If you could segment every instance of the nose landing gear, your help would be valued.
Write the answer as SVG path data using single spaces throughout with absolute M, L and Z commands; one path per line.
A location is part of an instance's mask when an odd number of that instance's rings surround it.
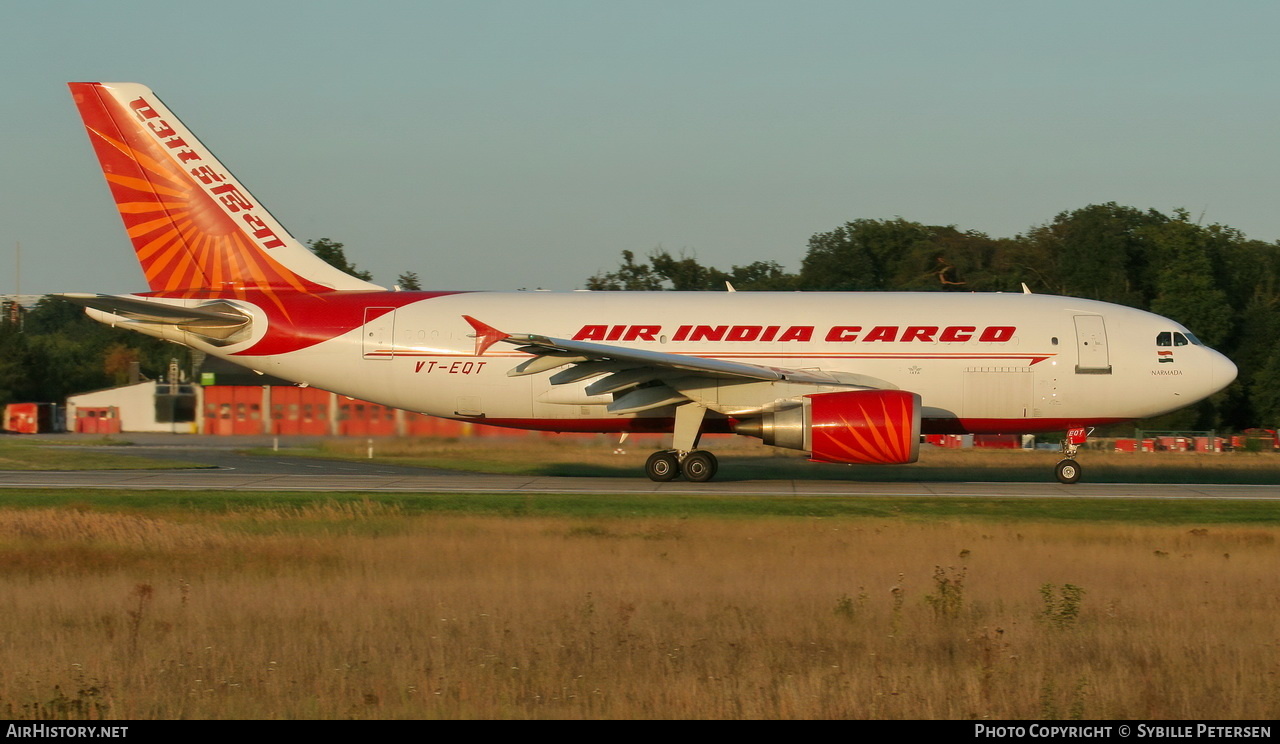
M 1081 470 L 1079 464 L 1073 459 L 1067 458 L 1058 462 L 1055 469 L 1057 478 L 1062 484 L 1072 484 L 1077 482 L 1081 476 Z
M 1067 435 L 1062 444 L 1062 453 L 1065 458 L 1058 462 L 1055 468 L 1056 477 L 1062 484 L 1073 484 L 1079 481 L 1082 471 L 1080 465 L 1074 458 L 1078 452 L 1079 446 L 1085 442 L 1092 429 L 1087 430 L 1081 427 L 1067 430 Z

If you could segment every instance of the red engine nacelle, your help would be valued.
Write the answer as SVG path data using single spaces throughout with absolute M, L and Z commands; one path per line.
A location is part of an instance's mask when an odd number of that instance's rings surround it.
M 903 464 L 917 461 L 921 426 L 921 400 L 918 394 L 897 390 L 865 390 L 807 395 L 802 405 L 765 415 L 759 419 L 739 422 L 735 428 L 736 433 L 762 438 L 766 444 L 808 451 L 813 461 L 864 464 Z
M 898 390 L 876 390 L 819 394 L 806 396 L 810 402 L 810 451 L 814 461 L 869 464 L 899 464 L 915 462 L 918 458 L 921 423 L 919 394 Z

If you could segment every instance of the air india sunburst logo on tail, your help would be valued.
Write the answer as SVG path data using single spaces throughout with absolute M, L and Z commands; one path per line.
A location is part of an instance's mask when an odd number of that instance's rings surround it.
M 275 222 L 207 151 L 197 147 L 161 114 L 159 104 L 139 95 L 125 105 L 95 83 L 72 83 L 73 93 L 121 216 L 152 291 L 210 290 L 240 294 L 247 290 L 312 292 L 326 289 L 292 272 L 269 254 L 270 250 L 284 245 L 284 236 L 276 235 Z

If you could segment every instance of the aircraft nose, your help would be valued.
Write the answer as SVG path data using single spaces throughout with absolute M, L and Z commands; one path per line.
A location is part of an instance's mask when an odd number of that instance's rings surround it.
M 1238 374 L 1238 367 L 1224 355 L 1216 351 L 1210 350 L 1210 380 L 1214 392 L 1221 390 L 1235 380 Z

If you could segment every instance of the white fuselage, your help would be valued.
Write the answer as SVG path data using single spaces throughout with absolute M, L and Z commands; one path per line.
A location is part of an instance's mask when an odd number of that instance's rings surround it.
M 555 370 L 513 378 L 506 373 L 530 355 L 502 343 L 477 356 L 474 332 L 462 316 L 467 314 L 501 330 L 793 369 L 810 369 L 859 375 L 921 395 L 925 432 L 1032 432 L 1148 417 L 1186 406 L 1216 392 L 1235 378 L 1235 366 L 1220 354 L 1198 343 L 1177 323 L 1145 311 L 1096 301 L 1032 294 L 685 292 L 456 293 L 416 299 L 414 293 L 348 293 L 348 302 L 369 308 L 361 322 L 308 346 L 276 353 L 259 353 L 275 319 L 253 302 L 232 301 L 254 315 L 252 338 L 229 346 L 215 346 L 174 329 L 163 335 L 262 372 L 358 398 L 438 416 L 549 430 L 621 431 L 671 419 L 671 407 L 618 416 L 604 410 L 614 396 L 587 394 L 589 380 L 554 386 L 549 379 Z M 699 401 L 722 416 L 748 415 L 822 389 L 781 382 L 726 382 Z M 1159 333 L 1183 333 L 1193 341 L 1176 347 L 1156 345 Z

